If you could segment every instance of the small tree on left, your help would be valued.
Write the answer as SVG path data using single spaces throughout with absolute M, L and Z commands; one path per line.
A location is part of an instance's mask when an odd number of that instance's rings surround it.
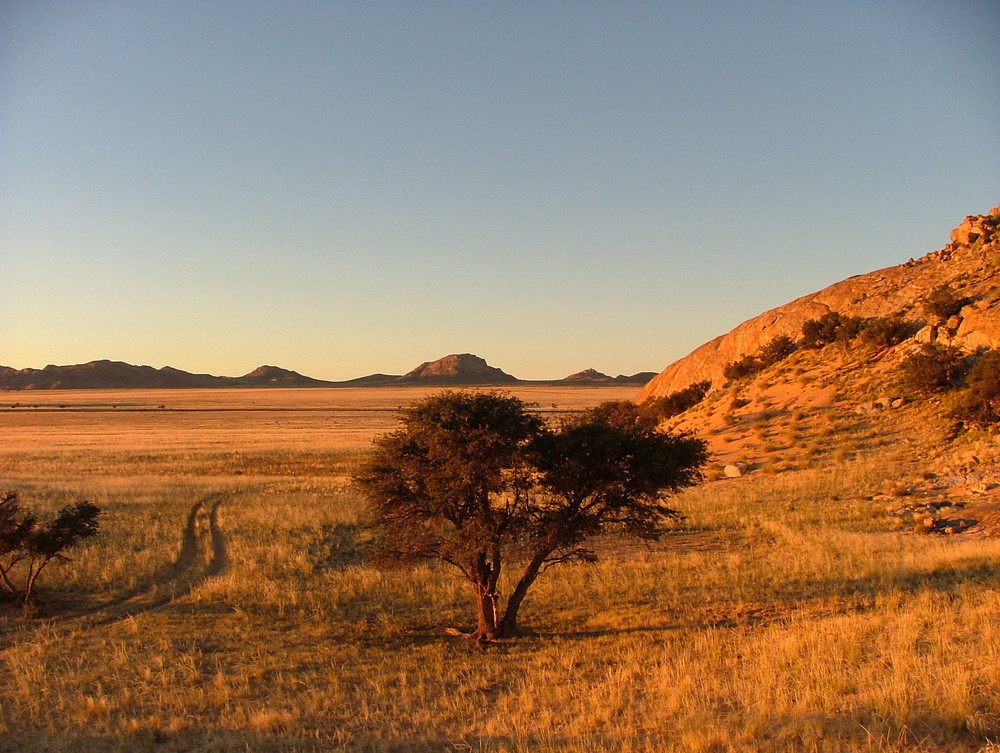
M 42 571 L 54 560 L 69 560 L 65 552 L 84 539 L 95 535 L 99 528 L 98 518 L 101 512 L 98 507 L 86 501 L 64 506 L 51 521 L 40 522 L 34 514 L 23 511 L 16 492 L 8 491 L 0 495 L 0 583 L 9 598 L 25 605 L 31 601 L 36 583 Z

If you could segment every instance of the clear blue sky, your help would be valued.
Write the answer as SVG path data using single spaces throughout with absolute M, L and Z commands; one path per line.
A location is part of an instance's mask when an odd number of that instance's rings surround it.
M 854 274 L 896 264 L 942 247 L 964 215 L 985 212 L 1000 201 L 1000 5 L 994 2 L 903 1 L 787 2 L 425 2 L 0 0 L 0 364 L 21 368 L 109 359 L 236 376 L 267 362 L 330 380 L 377 372 L 398 373 L 450 353 L 472 352 L 520 378 L 556 378 L 589 367 L 613 374 L 659 369 L 747 318 Z

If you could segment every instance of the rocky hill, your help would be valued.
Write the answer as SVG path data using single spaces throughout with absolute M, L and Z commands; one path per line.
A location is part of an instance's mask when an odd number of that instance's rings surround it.
M 426 362 L 396 380 L 398 384 L 415 384 L 459 386 L 515 384 L 520 380 L 510 375 L 495 367 L 490 366 L 483 358 L 470 354 L 452 354 L 431 362 Z
M 623 375 L 612 377 L 592 368 L 589 368 L 564 377 L 559 383 L 566 384 L 618 385 L 645 385 L 656 376 L 655 372 L 641 372 L 631 376 Z
M 846 280 L 756 317 L 666 368 L 636 399 L 659 415 L 666 430 L 692 433 L 707 440 L 712 459 L 707 478 L 721 482 L 766 483 L 767 477 L 789 473 L 830 474 L 853 463 L 874 481 L 862 496 L 817 491 L 823 503 L 863 509 L 884 525 L 926 533 L 1000 536 L 1000 364 L 1000 258 L 1000 206 L 988 214 L 965 218 L 944 248 L 904 264 Z M 845 328 L 834 333 L 815 328 L 823 316 Z M 732 368 L 748 358 L 752 369 Z M 788 336 L 779 349 L 771 347 L 780 336 Z
M 295 371 L 273 366 L 264 365 L 241 377 L 234 379 L 235 386 L 274 386 L 297 387 L 331 386 L 335 383 L 304 376 Z
M 996 347 L 1000 341 L 1000 210 L 1000 204 L 987 215 L 968 216 L 951 234 L 951 241 L 941 249 L 899 265 L 852 277 L 754 317 L 668 366 L 645 387 L 637 398 L 639 402 L 673 393 L 706 379 L 716 388 L 726 381 L 723 373 L 726 365 L 759 351 L 761 347 L 781 335 L 799 339 L 804 322 L 832 312 L 859 317 L 879 317 L 899 315 L 912 324 L 922 340 L 946 342 L 969 351 L 979 347 Z M 945 322 L 936 321 L 923 310 L 921 302 L 930 291 L 946 283 L 969 302 L 955 318 Z

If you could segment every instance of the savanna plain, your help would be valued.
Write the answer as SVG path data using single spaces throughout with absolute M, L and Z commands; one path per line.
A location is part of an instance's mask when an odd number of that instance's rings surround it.
M 472 600 L 465 583 L 443 566 L 401 571 L 376 569 L 365 560 L 364 504 L 350 482 L 373 437 L 396 426 L 396 410 L 429 393 L 427 388 L 10 392 L 0 398 L 0 490 L 15 490 L 25 505 L 46 514 L 84 498 L 102 507 L 101 532 L 44 573 L 35 613 L 0 607 L 0 751 L 335 751 L 1000 751 L 1000 542 L 991 538 L 921 535 L 892 524 L 877 493 L 914 468 L 914 448 L 906 440 L 837 455 L 834 440 L 793 470 L 718 479 L 684 491 L 671 501 L 686 516 L 650 545 L 608 537 L 598 542 L 599 562 L 553 567 L 539 579 L 521 611 L 525 635 L 481 648 L 454 633 L 474 627 Z M 633 388 L 527 387 L 510 390 L 549 418 L 635 393 Z

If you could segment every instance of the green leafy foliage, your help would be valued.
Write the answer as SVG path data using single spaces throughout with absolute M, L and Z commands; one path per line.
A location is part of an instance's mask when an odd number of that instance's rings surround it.
M 967 375 L 967 382 L 971 390 L 975 392 L 981 399 L 992 401 L 1000 399 L 1000 350 L 991 349 L 985 351 L 979 356 Z
M 749 377 L 757 373 L 763 369 L 762 362 L 755 356 L 751 355 L 747 355 L 735 361 L 726 364 L 723 370 L 723 375 L 727 380 L 738 381 Z
M 778 335 L 762 347 L 759 352 L 758 357 L 764 367 L 770 366 L 783 360 L 793 354 L 796 350 L 796 346 L 792 338 L 787 335 Z

